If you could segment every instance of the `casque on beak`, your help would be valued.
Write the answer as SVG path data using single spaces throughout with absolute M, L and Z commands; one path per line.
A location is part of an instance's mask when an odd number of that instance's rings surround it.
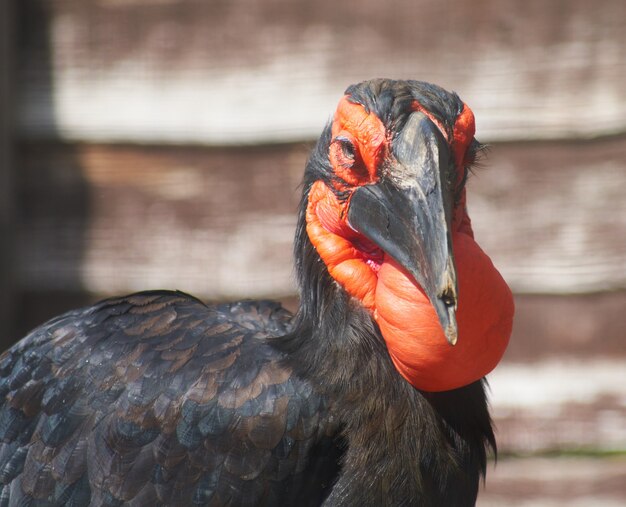
M 392 143 L 392 155 L 379 182 L 357 188 L 351 196 L 348 212 L 348 221 L 351 227 L 373 242 L 403 267 L 423 289 L 435 309 L 448 342 L 452 345 L 456 343 L 458 335 L 456 316 L 458 290 L 455 265 L 450 231 L 453 211 L 453 187 L 454 176 L 450 158 L 450 148 L 439 130 L 429 118 L 420 111 L 412 112 L 402 130 Z

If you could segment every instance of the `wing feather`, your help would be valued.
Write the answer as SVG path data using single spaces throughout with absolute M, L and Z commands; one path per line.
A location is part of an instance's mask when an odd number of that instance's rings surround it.
M 310 386 L 282 364 L 282 355 L 268 344 L 268 337 L 287 333 L 291 316 L 274 303 L 248 302 L 210 307 L 183 293 L 157 291 L 113 299 L 60 316 L 37 329 L 0 358 L 0 505 L 14 505 L 36 501 L 58 505 L 153 505 L 257 505 L 298 498 L 293 486 L 301 484 L 311 447 L 329 431 L 325 403 Z

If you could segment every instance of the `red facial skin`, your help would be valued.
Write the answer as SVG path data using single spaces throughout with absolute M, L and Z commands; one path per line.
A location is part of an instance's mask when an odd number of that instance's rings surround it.
M 349 200 L 341 202 L 323 182 L 317 180 L 310 190 L 306 218 L 308 235 L 332 277 L 353 297 L 359 300 L 372 315 L 380 328 L 391 358 L 398 372 L 417 389 L 428 391 L 443 391 L 458 388 L 482 378 L 496 366 L 505 351 L 511 332 L 514 309 L 512 295 L 507 285 L 486 255 L 473 239 L 471 223 L 465 207 L 465 189 L 454 212 L 452 231 L 453 250 L 456 264 L 459 296 L 457 313 L 458 341 L 454 347 L 448 344 L 434 308 L 418 283 L 396 262 L 349 226 L 346 219 Z M 336 142 L 331 144 L 329 158 L 337 174 L 352 187 L 376 182 L 378 164 L 388 153 L 388 137 L 382 122 L 373 114 L 344 97 L 339 103 L 332 127 L 332 138 L 348 138 L 358 150 L 353 160 L 348 160 Z M 460 180 L 463 176 L 464 158 L 474 135 L 474 116 L 466 105 L 455 124 L 451 146 L 457 165 Z M 445 132 L 430 114 L 415 102 L 415 109 L 426 113 L 447 138 Z

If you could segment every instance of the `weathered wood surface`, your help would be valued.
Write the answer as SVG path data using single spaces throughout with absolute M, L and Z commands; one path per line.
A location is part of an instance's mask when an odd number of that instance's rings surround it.
M 559 457 L 555 456 L 511 458 L 499 457 L 497 464 L 488 465 L 486 485 L 480 488 L 477 507 L 623 507 L 626 503 L 626 459 L 623 455 L 603 458 L 595 456 L 571 456 Z
M 299 186 L 307 150 L 297 146 L 220 150 L 62 145 L 23 145 L 20 150 L 22 215 L 19 227 L 17 271 L 21 286 L 28 290 L 83 289 L 103 295 L 149 288 L 171 287 L 218 299 L 239 297 L 276 296 L 293 293 L 292 274 L 292 246 Z
M 543 362 L 556 358 L 563 360 L 591 360 L 626 359 L 626 311 L 626 291 L 615 291 L 590 294 L 570 295 L 515 295 L 516 309 L 512 336 L 504 358 L 505 362 L 516 364 L 520 363 Z M 620 385 L 624 393 L 622 401 L 626 404 L 626 383 Z
M 497 433 L 499 448 L 505 452 L 516 454 L 567 451 L 588 452 L 626 451 L 626 356 L 601 359 L 588 356 L 573 358 L 565 351 L 563 355 L 529 363 L 503 362 L 488 376 L 491 388 L 492 413 L 498 429 Z
M 291 253 L 300 181 L 309 147 L 304 144 L 227 149 L 47 144 L 26 143 L 20 149 L 17 277 L 25 290 L 86 290 L 102 295 L 146 288 L 173 287 L 214 298 L 269 296 L 274 298 L 293 293 Z M 553 142 L 493 145 L 486 164 L 470 180 L 470 210 L 477 238 L 517 293 L 574 293 L 626 289 L 626 138 L 620 137 L 586 142 Z
M 470 209 L 478 241 L 491 256 L 516 292 L 531 293 L 575 293 L 626 289 L 626 136 L 593 141 L 547 142 L 494 145 L 483 173 L 480 168 L 471 182 Z
M 458 91 L 479 117 L 479 136 L 485 140 L 502 140 L 586 137 L 626 131 L 626 3 L 622 0 L 546 0 L 422 1 L 403 0 L 389 3 L 372 0 L 345 2 L 322 0 L 305 4 L 286 0 L 212 2 L 167 0 L 24 0 L 18 4 L 24 20 L 19 57 L 19 121 L 23 136 L 94 141 L 124 141 L 229 144 L 313 139 L 324 124 L 346 85 L 377 76 L 415 78 L 434 82 Z M 35 14 L 48 11 L 51 19 L 49 37 Z

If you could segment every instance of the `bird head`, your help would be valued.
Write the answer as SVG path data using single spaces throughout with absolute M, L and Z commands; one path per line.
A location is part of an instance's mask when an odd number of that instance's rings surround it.
M 369 312 L 378 325 L 394 364 L 401 375 L 418 389 L 436 391 L 457 388 L 479 379 L 495 367 L 507 345 L 512 323 L 513 305 L 510 290 L 489 259 L 474 241 L 466 204 L 465 184 L 468 172 L 480 145 L 474 138 L 475 127 L 473 113 L 456 95 L 431 84 L 415 81 L 372 80 L 351 86 L 346 91 L 309 164 L 305 178 L 306 233 L 331 277 Z

